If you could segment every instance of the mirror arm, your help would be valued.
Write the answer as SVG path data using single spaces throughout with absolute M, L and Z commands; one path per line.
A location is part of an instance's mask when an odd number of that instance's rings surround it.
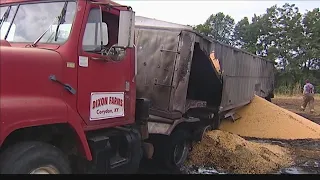
M 120 46 L 114 45 L 112 45 L 107 52 L 107 54 L 105 55 L 109 56 L 112 49 L 120 48 L 125 50 L 127 47 Z

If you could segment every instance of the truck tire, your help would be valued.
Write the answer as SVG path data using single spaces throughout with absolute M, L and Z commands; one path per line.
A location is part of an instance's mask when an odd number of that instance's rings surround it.
M 272 102 L 272 100 L 270 96 L 268 96 L 264 98 L 266 99 L 266 100 L 270 102 Z
M 265 97 L 266 100 L 270 102 L 272 102 L 272 97 L 273 99 L 274 95 L 273 93 L 269 93 L 268 96 Z
M 221 122 L 221 118 L 219 114 L 217 113 L 215 113 L 215 117 L 213 119 L 213 123 L 211 127 L 211 130 L 215 130 L 219 129 Z
M 0 174 L 71 174 L 71 171 L 69 163 L 63 152 L 62 152 L 57 148 L 51 145 L 46 143 L 30 141 L 31 142 L 24 142 L 16 144 L 10 147 L 3 152 L 0 156 Z
M 155 160 L 162 164 L 166 168 L 174 171 L 179 170 L 186 160 L 191 146 L 190 137 L 189 133 L 183 130 L 178 130 L 174 132 L 167 138 L 162 138 L 160 142 L 159 140 L 154 144 L 155 146 L 155 152 L 154 156 Z

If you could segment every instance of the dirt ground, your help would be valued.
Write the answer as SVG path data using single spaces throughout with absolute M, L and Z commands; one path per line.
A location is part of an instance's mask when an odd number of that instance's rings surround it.
M 277 96 L 273 99 L 272 100 L 273 103 L 281 107 L 296 113 L 318 124 L 320 124 L 320 95 L 316 95 L 315 98 L 315 113 L 311 114 L 308 105 L 304 112 L 300 110 L 300 108 L 302 101 L 302 97 L 300 96 L 290 96 L 292 97 L 284 96 Z
M 290 147 L 292 151 L 292 153 L 295 157 L 296 164 L 305 165 L 306 167 L 306 163 L 314 161 L 313 163 L 317 163 L 310 166 L 313 166 L 319 171 L 320 155 L 320 141 L 318 140 L 299 140 L 297 141 L 286 141 L 288 142 L 283 141 L 281 142 L 273 141 L 273 143 L 281 144 L 286 147 Z M 320 95 L 316 95 L 315 98 L 315 113 L 311 114 L 308 106 L 305 111 L 301 111 L 300 108 L 302 101 L 302 97 L 295 96 L 291 97 L 281 96 L 277 96 L 273 99 L 272 100 L 273 103 L 281 107 L 298 114 L 320 125 Z M 315 173 L 319 174 L 320 172 L 314 172 Z

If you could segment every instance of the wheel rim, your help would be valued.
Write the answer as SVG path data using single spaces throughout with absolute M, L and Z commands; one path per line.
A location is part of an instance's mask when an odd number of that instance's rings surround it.
M 206 126 L 203 131 L 202 133 L 201 140 L 202 140 L 206 132 L 207 132 L 211 130 L 211 126 Z
M 46 166 L 40 167 L 31 171 L 30 174 L 59 174 L 59 171 L 54 167 L 50 165 L 48 166 Z
M 182 142 L 184 143 L 178 144 L 176 145 L 174 151 L 174 162 L 176 165 L 180 165 L 185 160 L 188 150 L 188 146 L 186 141 Z

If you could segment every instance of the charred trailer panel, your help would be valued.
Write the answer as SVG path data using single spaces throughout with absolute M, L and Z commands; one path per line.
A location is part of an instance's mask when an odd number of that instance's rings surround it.
M 223 84 L 222 97 L 220 107 L 220 112 L 223 113 L 236 108 L 240 107 L 249 103 L 253 99 L 254 95 L 257 95 L 264 98 L 269 99 L 273 97 L 274 85 L 274 63 L 270 61 L 242 50 L 236 48 L 202 36 L 198 35 L 196 40 L 201 47 L 202 51 L 206 52 L 210 52 L 214 51 L 216 57 L 220 63 L 222 74 Z
M 137 64 L 138 64 L 136 80 L 137 94 L 137 98 L 145 98 L 150 100 L 151 104 L 150 114 L 154 114 L 158 116 L 172 118 L 179 118 L 182 116 L 179 114 L 175 114 L 170 107 L 171 96 L 170 95 L 173 88 L 172 79 L 173 81 L 174 74 L 175 68 L 174 70 L 176 56 L 179 56 L 179 31 L 174 32 L 166 30 L 160 31 L 156 29 L 147 29 L 139 28 L 138 29 L 136 25 L 135 35 L 137 52 Z
M 176 30 L 154 27 L 136 26 L 136 38 L 138 71 L 137 76 L 137 97 L 150 99 L 151 103 L 151 107 L 150 114 L 157 116 L 174 120 L 179 119 L 191 108 L 199 108 L 206 107 L 207 99 L 216 99 L 211 96 L 216 96 L 221 97 L 221 91 L 218 95 L 214 92 L 221 87 L 221 82 L 217 76 L 216 72 L 206 54 L 200 50 L 199 45 L 195 44 L 196 34 L 185 31 Z M 204 84 L 200 82 L 197 84 L 195 75 L 200 73 L 195 72 L 193 76 L 190 75 L 192 66 L 197 66 L 197 71 L 205 71 L 205 74 L 197 78 L 206 78 Z M 190 77 L 195 84 L 190 87 L 189 82 Z M 219 106 L 219 97 L 217 102 L 210 103 Z M 203 63 L 193 65 L 196 60 Z M 197 87 L 204 90 L 201 92 L 196 91 Z M 201 67 L 207 67 L 206 70 Z M 197 93 L 202 95 L 196 95 Z M 201 88 L 200 86 L 206 87 Z

